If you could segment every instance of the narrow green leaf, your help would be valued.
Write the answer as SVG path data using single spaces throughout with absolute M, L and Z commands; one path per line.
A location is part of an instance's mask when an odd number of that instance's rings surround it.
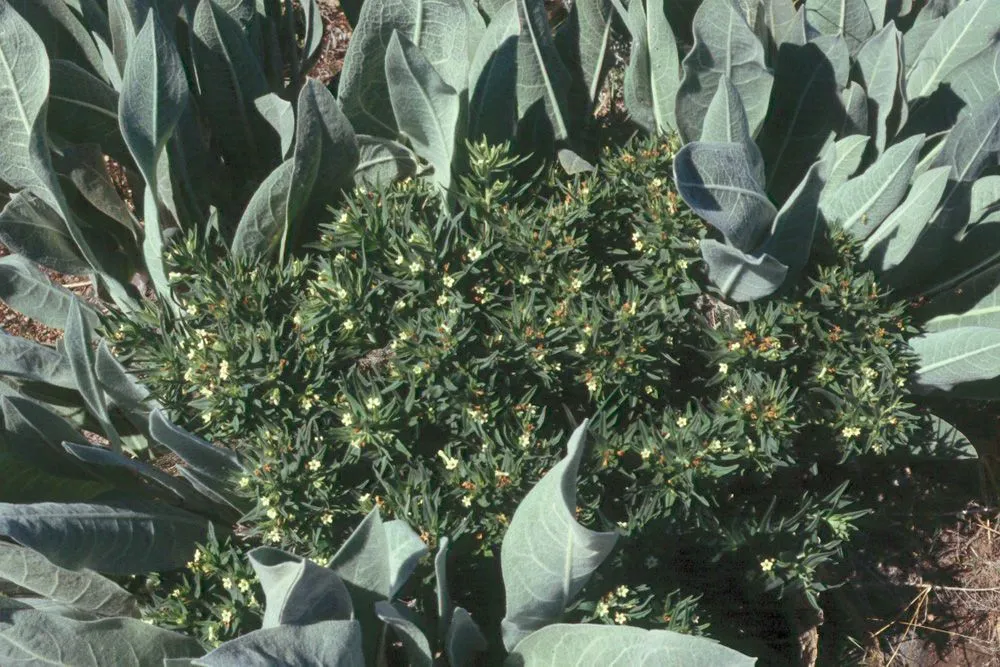
M 427 160 L 434 168 L 434 180 L 444 192 L 451 187 L 452 167 L 455 158 L 457 133 L 461 112 L 461 103 L 458 93 L 444 82 L 417 47 L 405 37 L 396 32 L 392 34 L 386 55 L 385 67 L 393 111 L 401 133 L 409 139 L 418 155 Z
M 73 570 L 86 568 L 110 574 L 137 574 L 180 568 L 192 558 L 196 543 L 204 543 L 208 536 L 208 523 L 204 518 L 158 502 L 136 498 L 100 503 L 58 503 L 0 504 L 0 533 L 25 546 L 36 550 L 58 566 Z
M 589 624 L 555 624 L 537 631 L 518 644 L 504 663 L 508 667 L 553 667 L 570 664 L 580 667 L 597 667 L 614 664 L 642 665 L 646 667 L 752 667 L 756 661 L 710 639 L 663 630 L 645 630 L 633 627 L 620 627 Z
M 559 618 L 614 547 L 618 535 L 612 532 L 598 533 L 581 526 L 574 518 L 576 477 L 584 452 L 584 440 L 587 424 L 585 420 L 573 433 L 567 446 L 567 455 L 542 478 L 520 503 L 512 518 L 501 547 L 501 560 L 506 598 L 506 613 L 502 623 L 504 644 L 510 651 L 523 638 Z
M 676 106 L 676 118 L 682 138 L 687 142 L 700 139 L 703 118 L 723 75 L 727 76 L 739 91 L 749 123 L 751 134 L 756 134 L 766 116 L 774 78 L 765 65 L 764 50 L 744 17 L 731 0 L 705 0 L 696 13 L 693 26 L 694 46 L 683 61 L 683 80 L 677 93 Z
M 18 254 L 0 258 L 0 299 L 14 310 L 47 326 L 60 329 L 65 326 L 71 302 L 80 300 L 72 292 L 53 282 L 31 262 Z M 89 305 L 81 304 L 81 312 L 87 329 L 93 329 L 98 324 L 98 315 Z
M 701 251 L 709 270 L 709 278 L 725 296 L 735 301 L 744 302 L 759 300 L 771 295 L 782 286 L 789 268 L 770 255 L 751 256 L 732 246 L 723 244 L 711 239 L 702 239 L 700 243 Z
M 80 621 L 39 611 L 23 611 L 14 614 L 12 626 L 0 632 L 0 662 L 10 665 L 17 664 L 83 665 L 162 665 L 164 659 L 202 655 L 204 651 L 195 639 L 159 628 L 139 620 L 130 618 L 111 618 L 88 622 Z
M 340 621 L 353 619 L 354 613 L 349 592 L 338 576 L 328 568 L 319 566 L 308 559 L 290 555 L 280 550 L 267 547 L 259 547 L 249 552 L 249 559 L 264 589 L 266 602 L 262 628 L 266 629 L 286 625 L 308 625 L 324 621 Z

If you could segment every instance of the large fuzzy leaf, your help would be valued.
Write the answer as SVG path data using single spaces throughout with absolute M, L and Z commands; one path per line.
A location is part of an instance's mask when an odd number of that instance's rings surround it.
M 515 0 L 520 30 L 517 45 L 517 69 L 516 92 L 519 122 L 525 120 L 530 113 L 542 113 L 548 124 L 555 139 L 560 140 L 568 138 L 570 125 L 567 106 L 572 76 L 560 59 L 552 37 L 543 0 Z
M 767 166 L 768 190 L 777 202 L 783 202 L 801 180 L 810 166 L 819 156 L 829 137 L 841 127 L 844 113 L 839 93 L 847 83 L 849 58 L 845 43 L 838 37 L 822 36 L 803 46 L 784 43 L 779 50 L 775 87 L 769 113 L 758 138 L 758 143 Z
M 969 114 L 960 118 L 946 138 L 941 151 L 931 166 L 952 166 L 951 177 L 956 182 L 974 181 L 1000 148 L 1000 95 L 996 95 L 988 101 L 973 108 Z
M 914 100 L 931 95 L 953 70 L 965 61 L 991 46 L 1000 27 L 1000 15 L 993 0 L 968 0 L 946 15 L 909 66 L 906 78 L 906 91 L 908 99 Z
M 905 201 L 867 238 L 862 249 L 862 259 L 872 264 L 882 271 L 887 271 L 900 264 L 917 242 L 935 212 L 948 183 L 950 167 L 941 167 L 925 172 L 916 178 Z
M 49 87 L 49 65 L 44 45 L 31 26 L 5 1 L 0 6 L 0 135 L 4 139 L 3 151 L 0 155 L 0 182 L 4 182 L 14 189 L 29 188 L 48 205 L 60 213 L 65 209 L 49 159 L 45 133 L 46 99 Z
M 820 201 L 825 187 L 829 166 L 825 161 L 819 161 L 812 166 L 803 181 L 777 213 L 770 234 L 761 249 L 761 253 L 768 255 L 787 267 L 787 277 L 794 277 L 806 266 L 810 255 L 816 230 L 825 220 L 822 215 Z
M 73 459 L 63 448 L 63 442 L 83 441 L 82 435 L 67 421 L 36 402 L 24 397 L 12 395 L 2 397 L 1 402 L 5 432 L 3 438 L 14 453 L 40 470 L 50 474 L 80 480 L 93 481 L 94 477 L 86 471 L 81 463 Z
M 854 134 L 868 134 L 869 117 L 868 110 L 868 99 L 864 87 L 855 81 L 850 81 L 840 95 L 843 109 L 843 119 L 837 131 L 837 136 L 841 137 Z
M 1000 175 L 991 175 L 977 179 L 972 185 L 970 195 L 970 205 L 969 226 L 985 223 L 1000 222 Z
M 920 335 L 910 340 L 911 346 L 918 356 L 918 368 L 915 374 L 915 380 L 920 387 L 948 390 L 959 384 L 994 378 L 1000 374 L 1000 329 L 968 325 Z
M 94 73 L 100 75 L 103 71 L 103 60 L 90 30 L 97 27 L 85 25 L 77 14 L 69 8 L 65 0 L 7 0 L 28 22 L 46 45 L 51 59 L 63 59 L 85 65 Z
M 123 137 L 145 181 L 143 255 L 153 283 L 161 297 L 170 299 L 170 290 L 163 262 L 163 241 L 160 217 L 160 197 L 157 192 L 160 157 L 188 102 L 189 93 L 181 59 L 176 46 L 157 18 L 157 12 L 149 12 L 142 28 L 132 44 L 123 77 L 123 86 L 119 102 L 119 120 Z
M 516 5 L 512 2 L 507 2 L 494 15 L 476 50 L 469 69 L 469 86 L 468 139 L 475 140 L 485 136 L 491 143 L 501 143 L 514 137 L 517 121 L 517 100 L 516 91 L 517 69 L 517 47 L 520 30 Z
M 852 179 L 837 189 L 824 204 L 824 213 L 830 222 L 836 222 L 857 238 L 864 239 L 890 215 L 905 196 L 924 141 L 924 135 L 917 135 L 891 147 L 870 167 L 861 175 Z
M 242 173 L 256 173 L 267 156 L 267 146 L 261 144 L 262 134 L 259 121 L 253 114 L 252 101 L 268 93 L 267 81 L 249 42 L 238 22 L 212 0 L 201 0 L 195 12 L 192 26 L 194 61 L 197 72 L 201 106 L 227 162 Z
M 674 176 L 678 192 L 692 210 L 721 232 L 731 244 L 743 250 L 752 250 L 773 222 L 777 210 L 765 194 L 757 165 L 753 164 L 744 145 L 694 142 L 686 145 L 677 154 L 674 161 Z
M 74 301 L 79 301 L 78 297 L 60 285 L 54 283 L 33 263 L 18 255 L 11 255 L 0 259 L 0 298 L 12 309 L 49 327 L 62 328 L 66 322 L 70 305 Z M 88 305 L 81 304 L 81 313 L 88 328 L 93 329 L 98 321 L 96 312 Z
M 445 652 L 451 665 L 476 665 L 476 654 L 485 653 L 489 647 L 484 635 L 467 610 L 461 607 L 456 607 L 452 614 L 445 637 Z
M 291 103 L 271 92 L 254 99 L 254 106 L 265 122 L 272 128 L 280 143 L 280 154 L 283 160 L 290 157 L 295 137 L 295 114 Z
M 144 414 L 157 405 L 151 398 L 149 390 L 138 382 L 113 355 L 106 341 L 102 339 L 98 343 L 95 359 L 95 370 L 98 381 L 110 400 L 123 410 Z
M 453 163 L 456 158 L 456 144 L 461 116 L 461 102 L 459 94 L 442 79 L 416 46 L 400 33 L 394 31 L 386 53 L 385 68 L 392 107 L 400 132 L 409 139 L 416 153 L 429 162 L 434 167 L 434 180 L 442 190 L 447 191 L 451 185 Z
M 584 453 L 584 441 L 587 424 L 585 420 L 573 433 L 567 446 L 567 455 L 541 479 L 522 501 L 515 512 L 502 543 L 501 560 L 506 598 L 506 613 L 502 623 L 504 644 L 510 651 L 525 637 L 544 626 L 558 620 L 589 579 L 593 572 L 611 552 L 617 539 L 617 533 L 598 533 L 585 528 L 575 521 L 577 472 Z
M 393 139 L 398 135 L 390 99 L 384 64 L 387 48 L 393 32 L 398 31 L 417 45 L 447 85 L 459 92 L 466 90 L 469 62 L 484 29 L 481 17 L 475 12 L 467 12 L 464 3 L 447 0 L 364 0 L 357 25 L 352 34 L 344 60 L 337 97 L 356 132 Z
M 339 667 L 365 667 L 361 638 L 361 625 L 356 621 L 325 621 L 305 626 L 281 626 L 253 631 L 225 643 L 191 664 L 207 667 L 272 667 L 279 664 L 285 667 L 314 667 L 318 665 L 335 665 Z
M 508 667 L 553 667 L 570 664 L 580 667 L 601 667 L 607 665 L 641 665 L 645 667 L 752 667 L 756 660 L 708 639 L 664 630 L 645 630 L 633 627 L 619 627 L 588 624 L 555 624 L 537 631 L 518 644 L 504 663 Z
M 829 145 L 822 157 L 822 161 L 826 162 L 828 166 L 827 184 L 820 201 L 825 201 L 856 172 L 861 164 L 867 146 L 869 142 L 869 137 L 862 135 L 849 135 Z
M 563 61 L 572 74 L 573 84 L 580 87 L 588 115 L 592 110 L 597 102 L 604 76 L 607 69 L 606 62 L 612 35 L 613 13 L 611 0 L 580 0 L 573 3 L 565 22 L 556 35 L 556 42 Z
M 763 183 L 765 176 L 763 160 L 750 134 L 749 125 L 739 92 L 726 75 L 722 75 L 716 91 L 704 117 L 700 141 L 711 143 L 730 143 L 744 145 L 752 156 L 751 163 L 755 165 L 754 169 L 758 182 Z
M 66 354 L 76 379 L 77 387 L 90 413 L 95 416 L 100 423 L 114 450 L 121 453 L 122 444 L 118 433 L 111 421 L 107 408 L 106 398 L 97 379 L 95 367 L 95 353 L 91 335 L 92 331 L 85 321 L 79 299 L 70 300 L 64 338 Z
M 49 384 L 68 389 L 76 389 L 76 379 L 67 358 L 54 349 L 26 339 L 0 332 L 0 375 L 7 375 L 30 381 Z
M 949 291 L 935 298 L 925 308 L 946 310 L 945 313 L 932 318 L 925 323 L 924 331 L 933 332 L 960 327 L 986 327 L 1000 329 L 1000 266 L 994 266 L 979 273 L 968 280 L 961 283 L 958 289 Z M 967 294 L 976 300 L 970 305 L 965 305 L 968 300 Z
M 158 408 L 152 411 L 149 417 L 149 431 L 152 438 L 169 449 L 184 461 L 186 465 L 204 474 L 217 483 L 224 486 L 244 470 L 235 453 L 225 448 L 216 446 L 178 427 L 168 420 L 162 410 Z
M 726 297 L 739 302 L 755 301 L 771 295 L 782 286 L 789 268 L 770 255 L 752 255 L 742 252 L 738 248 L 720 243 L 712 239 L 703 239 L 700 243 L 702 255 L 708 267 L 709 279 Z
M 902 96 L 902 75 L 901 34 L 892 22 L 882 28 L 875 36 L 862 46 L 857 55 L 857 62 L 865 87 L 870 106 L 874 108 L 875 125 L 874 129 L 875 147 L 880 153 L 888 143 L 892 129 L 889 125 L 889 117 L 896 105 L 896 100 Z M 905 100 L 900 100 L 902 108 L 906 107 Z
M 756 133 L 766 116 L 774 78 L 765 65 L 763 48 L 743 16 L 730 0 L 705 0 L 697 11 L 693 25 L 694 46 L 683 61 L 684 75 L 676 98 L 676 119 L 681 136 L 686 141 L 694 141 L 700 138 L 703 119 L 722 77 L 727 76 L 739 90 L 752 135 Z
M 165 659 L 199 656 L 205 652 L 194 638 L 158 628 L 142 621 L 130 618 L 112 618 L 93 621 L 81 621 L 40 611 L 24 611 L 14 613 L 11 626 L 0 633 L 0 664 L 70 665 L 84 667 L 102 667 L 106 665 L 162 665 Z
M 403 180 L 416 174 L 418 165 L 415 156 L 406 146 L 394 141 L 366 135 L 358 135 L 359 161 L 355 173 L 355 183 L 373 190 L 383 185 Z
M 65 178 L 87 203 L 101 215 L 95 216 L 91 215 L 86 217 L 94 228 L 93 232 L 108 230 L 123 245 L 134 242 L 141 234 L 138 222 L 116 189 L 108 172 L 107 163 L 103 147 L 95 144 L 78 144 L 64 149 L 54 165 L 60 176 Z M 118 223 L 123 229 L 119 230 L 110 227 L 107 222 Z M 119 134 L 116 125 L 115 132 Z
M 100 145 L 105 153 L 120 161 L 127 159 L 128 153 L 119 131 L 118 118 L 118 93 L 105 82 L 72 62 L 54 59 L 51 63 L 51 85 L 47 126 L 50 133 L 76 143 L 95 143 Z
M 289 209 L 295 209 L 290 200 L 292 193 L 292 181 L 295 164 L 294 158 L 289 158 L 273 170 L 258 187 L 252 196 L 238 224 L 231 246 L 233 256 L 247 258 L 272 254 L 279 246 L 283 230 L 290 225 Z
M 58 567 L 33 550 L 9 543 L 0 543 L 0 578 L 54 601 L 102 616 L 118 616 L 139 617 L 139 610 L 136 598 L 113 582 L 98 574 L 87 570 L 73 571 Z
M 87 568 L 111 574 L 136 574 L 179 568 L 191 559 L 196 543 L 204 543 L 208 536 L 208 523 L 204 518 L 158 502 L 138 499 L 100 503 L 66 503 L 0 504 L 0 533 L 41 553 L 56 565 L 70 569 Z
M 632 38 L 631 50 L 624 80 L 624 100 L 631 118 L 648 133 L 664 134 L 677 129 L 676 110 L 676 98 L 681 82 L 680 61 L 676 39 L 663 10 L 654 3 L 652 12 L 647 16 L 642 2 L 629 2 L 627 11 L 617 4 L 617 9 L 625 21 Z
M 950 89 L 965 105 L 959 115 L 965 115 L 981 104 L 986 102 L 1000 94 L 1000 41 L 996 43 L 964 62 L 945 77 L 943 83 L 948 85 Z
M 416 568 L 418 561 L 428 553 L 426 545 L 406 522 L 399 520 L 393 520 L 382 524 L 386 537 L 388 549 L 388 566 L 390 574 L 389 598 L 394 598 Z
M 796 9 L 792 0 L 762 0 L 756 15 L 755 28 L 767 46 L 769 60 L 774 60 L 777 56 L 780 45 L 787 42 L 801 46 L 808 41 L 805 23 L 805 8 Z
M 431 667 L 434 663 L 432 651 L 426 636 L 411 616 L 413 613 L 406 607 L 400 604 L 394 604 L 384 601 L 378 601 L 375 606 L 376 614 L 380 620 L 393 629 L 398 638 L 402 641 L 410 667 Z M 449 664 L 464 664 L 453 662 Z
M 392 577 L 388 565 L 389 546 L 381 518 L 376 509 L 368 514 L 334 556 L 329 565 L 340 577 L 353 586 L 382 598 L 388 598 L 391 588 Z
M 90 267 L 81 255 L 77 246 L 65 223 L 57 212 L 42 198 L 25 190 L 13 195 L 0 214 L 0 240 L 12 251 L 48 268 L 70 275 L 78 275 L 86 272 Z
M 293 556 L 279 550 L 267 547 L 259 547 L 249 552 L 249 559 L 264 589 L 266 603 L 262 627 L 266 629 L 286 625 L 307 625 L 324 621 L 349 620 L 353 618 L 353 609 L 349 592 L 338 576 L 330 569 L 317 565 L 307 558 Z
M 865 0 L 811 0 L 806 5 L 806 17 L 810 25 L 823 34 L 839 36 L 845 40 L 852 54 L 857 53 L 875 30 L 871 15 Z

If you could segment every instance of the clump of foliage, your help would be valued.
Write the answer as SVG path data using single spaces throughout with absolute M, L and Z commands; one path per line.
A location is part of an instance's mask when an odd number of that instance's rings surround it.
M 596 447 L 580 485 L 577 514 L 584 522 L 629 534 L 632 546 L 608 560 L 573 613 L 584 618 L 693 630 L 711 615 L 691 600 L 724 569 L 745 589 L 813 600 L 830 582 L 822 576 L 824 563 L 835 562 L 869 506 L 853 503 L 849 482 L 857 464 L 908 455 L 928 432 L 906 399 L 906 378 L 913 368 L 906 308 L 857 265 L 857 246 L 842 235 L 831 235 L 815 254 L 805 280 L 782 299 L 732 308 L 712 296 L 697 250 L 703 225 L 681 206 L 669 182 L 672 147 L 648 140 L 608 155 L 599 172 L 579 178 L 548 170 L 525 186 L 508 178 L 517 161 L 500 149 L 471 148 L 472 174 L 461 182 L 461 214 L 443 213 L 433 188 L 415 181 L 376 192 L 357 191 L 335 215 L 313 257 L 281 268 L 258 268 L 217 258 L 194 244 L 176 250 L 174 269 L 184 294 L 181 319 L 150 311 L 148 324 L 119 318 L 109 325 L 131 364 L 169 407 L 207 437 L 230 440 L 250 462 L 240 486 L 259 506 L 244 519 L 249 536 L 309 557 L 328 558 L 346 523 L 375 506 L 412 524 L 430 546 L 449 535 L 473 560 L 467 581 L 482 582 L 519 498 L 557 462 L 569 423 L 590 414 Z M 496 590 L 474 584 L 461 602 L 488 619 Z

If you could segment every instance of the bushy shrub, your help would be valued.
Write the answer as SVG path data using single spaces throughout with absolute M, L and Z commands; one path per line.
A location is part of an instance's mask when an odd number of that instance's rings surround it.
M 680 203 L 669 182 L 671 145 L 647 140 L 608 155 L 597 174 L 571 178 L 549 170 L 521 187 L 507 177 L 518 162 L 500 149 L 472 148 L 472 175 L 461 183 L 462 215 L 444 214 L 431 187 L 411 180 L 379 192 L 358 191 L 334 216 L 312 257 L 277 269 L 238 264 L 194 245 L 175 249 L 174 268 L 185 315 L 177 321 L 149 312 L 147 326 L 123 319 L 109 325 L 121 351 L 132 351 L 131 364 L 164 402 L 208 438 L 230 441 L 252 460 L 253 473 L 239 483 L 259 505 L 246 519 L 246 536 L 317 559 L 328 558 L 350 520 L 375 507 L 414 526 L 429 546 L 448 535 L 472 558 L 464 604 L 482 617 L 496 613 L 496 591 L 476 589 L 476 572 L 488 571 L 518 498 L 554 464 L 572 424 L 591 414 L 595 447 L 582 473 L 578 517 L 586 523 L 627 533 L 631 544 L 601 569 L 575 613 L 582 617 L 690 630 L 711 616 L 690 599 L 726 571 L 740 587 L 814 597 L 827 586 L 821 567 L 837 557 L 870 507 L 853 503 L 849 482 L 858 464 L 909 456 L 931 433 L 906 399 L 906 378 L 912 369 L 906 304 L 891 298 L 857 262 L 858 246 L 839 234 L 819 245 L 805 279 L 782 299 L 732 308 L 711 296 L 697 249 L 703 227 Z

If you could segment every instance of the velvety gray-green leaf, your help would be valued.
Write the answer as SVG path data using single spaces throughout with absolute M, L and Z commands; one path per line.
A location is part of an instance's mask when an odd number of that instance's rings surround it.
M 84 465 L 69 455 L 63 448 L 63 442 L 84 441 L 83 436 L 67 421 L 33 400 L 20 396 L 11 395 L 1 398 L 5 432 L 3 440 L 11 452 L 47 474 L 78 480 L 94 481 L 95 477 L 86 470 Z
M 787 267 L 787 277 L 796 276 L 808 263 L 816 230 L 825 221 L 821 213 L 821 196 L 826 185 L 829 166 L 825 161 L 819 161 L 811 167 L 803 181 L 777 213 L 770 234 L 761 248 L 761 252 L 772 257 Z
M 869 134 L 868 98 L 863 86 L 855 81 L 850 81 L 841 94 L 841 101 L 844 112 L 841 124 L 837 131 L 837 135 L 841 137 L 853 134 Z
M 272 667 L 279 665 L 286 667 L 315 667 L 319 665 L 335 665 L 339 667 L 366 667 L 362 650 L 361 627 L 357 621 L 325 621 L 305 626 L 282 626 L 253 631 L 224 643 L 204 657 L 195 660 L 193 664 L 205 667 Z
M 64 339 L 66 355 L 76 378 L 77 387 L 84 402 L 91 414 L 95 416 L 100 423 L 114 450 L 120 452 L 122 447 L 119 435 L 112 423 L 107 408 L 106 397 L 97 379 L 95 368 L 95 354 L 92 342 L 91 329 L 84 318 L 79 299 L 74 299 L 69 302 Z
M 199 103 L 226 160 L 238 170 L 254 173 L 266 156 L 265 146 L 259 145 L 259 124 L 253 114 L 252 101 L 268 93 L 267 81 L 245 33 L 236 20 L 211 0 L 201 0 L 195 12 L 192 26 L 194 62 L 197 72 L 200 91 Z
M 450 188 L 461 112 L 461 101 L 458 93 L 442 79 L 416 46 L 398 32 L 392 34 L 386 55 L 385 67 L 392 107 L 400 132 L 409 139 L 416 153 L 434 167 L 434 180 L 444 192 Z
M 100 145 L 105 153 L 120 161 L 126 159 L 128 152 L 120 133 L 118 121 L 118 93 L 105 82 L 72 62 L 54 59 L 51 63 L 49 103 L 47 126 L 50 132 L 74 143 L 95 143 Z
M 169 421 L 161 409 L 156 408 L 149 415 L 149 429 L 151 437 L 177 455 L 190 467 L 198 470 L 221 484 L 227 483 L 244 470 L 235 453 L 228 449 L 211 444 L 195 435 L 188 432 Z
M 610 0 L 579 0 L 572 4 L 567 18 L 556 38 L 563 61 L 571 71 L 574 80 L 582 86 L 590 110 L 596 105 L 607 66 L 606 62 L 612 37 L 613 11 Z
M 541 107 L 556 140 L 568 138 L 569 126 L 567 104 L 571 81 L 571 75 L 561 60 L 553 40 L 543 0 L 515 0 L 520 30 L 517 44 L 516 93 L 519 121 L 525 119 L 534 109 Z
M 517 46 L 520 27 L 515 2 L 509 1 L 499 8 L 486 29 L 472 59 L 469 71 L 469 82 L 468 139 L 476 140 L 484 136 L 491 142 L 500 143 L 514 138 L 517 121 L 517 98 L 516 91 L 517 69 Z
M 283 160 L 290 157 L 290 151 L 294 144 L 295 132 L 295 114 L 291 103 L 271 92 L 254 99 L 254 105 L 258 112 L 264 120 L 274 131 L 278 137 L 280 145 L 280 154 Z
M 782 286 L 789 268 L 773 257 L 766 254 L 755 256 L 747 254 L 732 246 L 720 243 L 712 239 L 702 239 L 700 243 L 702 255 L 708 267 L 709 279 L 726 297 L 739 302 L 755 301 L 771 295 Z
M 86 622 L 38 611 L 22 611 L 14 615 L 12 626 L 0 632 L 0 663 L 7 664 L 65 665 L 75 667 L 102 667 L 110 665 L 162 665 L 164 659 L 202 655 L 204 651 L 195 639 L 159 628 L 139 620 L 130 618 L 112 618 Z
M 948 85 L 951 91 L 960 98 L 965 105 L 960 114 L 966 114 L 979 105 L 986 102 L 1000 94 L 1000 42 L 996 42 L 986 49 L 964 62 L 945 77 L 942 83 Z
M 0 375 L 7 375 L 30 381 L 50 384 L 67 389 L 76 389 L 76 379 L 67 357 L 50 347 L 19 337 L 0 332 Z
M 951 179 L 958 182 L 974 181 L 1000 149 L 1000 94 L 987 102 L 974 107 L 969 114 L 960 118 L 944 140 L 942 149 L 931 166 L 951 166 Z
M 805 9 L 796 10 L 793 0 L 762 0 L 761 5 L 758 9 L 755 23 L 756 31 L 761 35 L 763 40 L 765 36 L 770 60 L 776 58 L 780 45 L 787 42 L 802 46 L 808 41 L 805 29 Z
M 76 444 L 71 442 L 67 442 L 62 444 L 66 451 L 83 463 L 94 476 L 110 483 L 123 490 L 134 488 L 146 496 L 158 498 L 170 503 L 184 502 L 189 508 L 203 509 L 204 504 L 183 482 L 151 465 L 101 446 Z
M 361 589 L 369 591 L 382 598 L 388 598 L 391 590 L 392 582 L 388 565 L 388 555 L 389 545 L 380 515 L 376 509 L 368 514 L 334 556 L 328 566 L 347 582 Z
M 358 135 L 359 161 L 355 171 L 355 183 L 370 189 L 375 189 L 386 184 L 403 180 L 416 174 L 418 165 L 415 157 L 407 147 L 395 141 L 364 135 Z
M 873 264 L 884 272 L 900 264 L 917 242 L 926 227 L 931 220 L 948 183 L 950 167 L 938 167 L 922 174 L 915 179 L 908 195 L 901 205 L 868 237 L 862 248 L 862 260 Z
M 418 626 L 405 612 L 406 608 L 401 605 L 399 607 L 386 601 L 380 601 L 375 603 L 375 611 L 378 618 L 392 628 L 396 635 L 403 644 L 409 667 L 430 667 L 434 664 L 433 655 L 427 638 Z
M 857 170 L 860 166 L 870 137 L 862 135 L 850 135 L 829 145 L 821 159 L 828 164 L 827 184 L 821 197 L 821 201 L 827 200 L 837 188 L 845 183 Z
M 119 121 L 123 137 L 146 183 L 144 207 L 144 228 L 143 255 L 150 275 L 159 296 L 169 299 L 170 290 L 163 261 L 163 241 L 159 210 L 160 198 L 157 193 L 158 183 L 157 171 L 162 153 L 188 103 L 189 91 L 180 55 L 172 38 L 161 25 L 156 11 L 147 13 L 145 22 L 131 46 L 123 77 L 123 86 L 119 101 Z
M 476 664 L 476 656 L 487 651 L 488 645 L 487 640 L 469 612 L 461 607 L 456 607 L 452 614 L 445 638 L 445 651 L 450 665 L 461 666 Z
M 510 667 L 553 667 L 571 664 L 581 667 L 629 666 L 659 667 L 752 667 L 757 661 L 710 639 L 664 630 L 644 630 L 640 628 L 589 624 L 554 624 L 535 632 L 516 646 L 503 665 Z
M 113 501 L 102 503 L 66 503 L 0 504 L 0 533 L 25 546 L 35 549 L 55 564 L 68 569 L 86 568 L 110 574 L 136 574 L 180 568 L 191 559 L 196 543 L 205 543 L 208 533 L 208 523 L 204 518 L 158 502 L 134 498 L 127 501 Z
M 1000 175 L 988 175 L 980 178 L 973 182 L 970 195 L 970 203 L 969 226 L 984 223 L 1000 222 Z
M 295 164 L 294 158 L 289 158 L 268 175 L 253 194 L 238 224 L 231 246 L 231 252 L 235 257 L 246 258 L 269 255 L 279 247 L 283 230 L 289 225 L 288 212 L 290 207 L 289 198 L 292 194 L 292 181 Z
M 744 145 L 755 157 L 757 180 L 763 184 L 765 177 L 763 160 L 750 134 L 748 122 L 739 92 L 726 75 L 722 75 L 714 96 L 705 113 L 700 141 L 711 143 L 730 143 Z
M 865 86 L 870 106 L 875 106 L 875 148 L 880 152 L 885 148 L 889 139 L 889 118 L 902 92 L 902 76 L 901 35 L 894 23 L 888 23 L 863 45 L 857 55 L 857 64 Z
M 722 233 L 730 243 L 741 249 L 750 250 L 760 241 L 761 237 L 772 224 L 777 210 L 765 193 L 759 175 L 758 165 L 753 164 L 744 145 L 694 142 L 686 145 L 675 156 L 673 168 L 677 191 L 693 211 Z
M 995 265 L 985 270 L 982 270 L 967 280 L 960 283 L 957 289 L 946 292 L 934 298 L 926 307 L 931 309 L 931 313 L 937 310 L 946 311 L 928 320 L 923 327 L 926 332 L 934 332 L 961 327 L 986 327 L 1000 329 L 1000 266 Z M 971 296 L 976 300 L 970 305 L 965 304 L 969 300 L 967 295 Z
M 151 400 L 151 395 L 148 389 L 137 381 L 113 355 L 106 340 L 101 339 L 98 344 L 95 357 L 95 370 L 98 381 L 110 400 L 123 410 L 144 413 L 148 411 L 157 404 Z
M 845 40 L 852 54 L 856 54 L 873 33 L 875 29 L 866 0 L 811 0 L 806 5 L 806 17 L 809 23 L 823 34 L 840 36 Z
M 264 589 L 266 601 L 262 627 L 266 629 L 286 625 L 304 626 L 324 621 L 351 620 L 354 615 L 350 596 L 344 584 L 332 570 L 315 564 L 309 559 L 291 555 L 277 549 L 260 546 L 249 553 L 249 559 Z
M 585 420 L 573 433 L 567 446 L 567 455 L 548 472 L 525 497 L 516 510 L 502 542 L 501 560 L 506 598 L 506 613 L 502 623 L 504 645 L 510 650 L 525 637 L 559 618 L 614 547 L 617 537 L 615 532 L 598 533 L 581 526 L 575 519 L 577 473 L 584 454 L 584 441 L 587 424 Z
M 862 174 L 850 180 L 836 190 L 824 204 L 824 214 L 829 221 L 838 223 L 858 239 L 865 239 L 894 211 L 906 194 L 925 139 L 924 135 L 916 135 L 887 149 L 878 160 Z
M 768 190 L 776 202 L 783 202 L 801 181 L 808 169 L 819 156 L 829 137 L 841 128 L 844 113 L 839 93 L 847 83 L 849 68 L 849 57 L 846 45 L 839 37 L 821 36 L 801 47 L 786 42 L 779 50 L 774 89 L 769 112 L 758 137 L 758 143 L 768 171 Z
M 1000 329 L 975 326 L 967 326 L 919 335 L 910 340 L 911 347 L 918 356 L 918 368 L 914 376 L 918 386 L 948 391 L 958 384 L 993 378 L 1000 375 Z
M 113 582 L 98 574 L 87 570 L 73 571 L 58 567 L 33 550 L 9 543 L 0 543 L 0 577 L 20 587 L 52 600 L 103 616 L 118 616 L 139 617 L 139 610 L 136 598 Z
M 398 31 L 416 45 L 448 86 L 459 92 L 467 88 L 469 62 L 481 36 L 482 18 L 468 13 L 462 3 L 445 0 L 365 0 L 361 8 L 358 24 L 352 34 L 344 60 L 337 97 L 356 132 L 393 139 L 397 138 L 397 128 L 390 100 L 384 65 L 387 48 L 393 32 Z
M 694 46 L 683 61 L 683 76 L 676 100 L 676 120 L 682 137 L 686 142 L 700 139 L 703 118 L 723 75 L 728 76 L 739 91 L 749 123 L 751 134 L 756 134 L 766 116 L 774 78 L 765 64 L 763 47 L 741 13 L 730 0 L 705 0 L 696 13 L 693 26 Z
M 137 239 L 141 233 L 138 222 L 114 186 L 107 169 L 107 160 L 102 147 L 94 144 L 81 144 L 65 148 L 55 163 L 56 171 L 63 177 L 69 180 L 73 187 L 92 207 L 112 221 L 118 223 L 127 230 L 126 238 Z M 116 234 L 116 238 L 121 238 L 122 234 Z
M 388 550 L 388 564 L 390 575 L 389 599 L 393 598 L 403 586 L 416 568 L 417 564 L 428 552 L 426 545 L 406 522 L 399 520 L 394 520 L 382 523 L 386 538 Z
M 47 326 L 60 329 L 65 325 L 69 310 L 69 306 L 72 301 L 79 301 L 78 297 L 62 286 L 52 282 L 36 265 L 20 255 L 11 255 L 0 259 L 0 299 L 14 310 Z M 96 312 L 88 305 L 83 305 L 81 309 L 87 327 L 93 329 L 98 321 Z
M 65 0 L 7 0 L 32 27 L 46 45 L 50 59 L 61 59 L 75 62 L 86 67 L 97 76 L 103 72 L 103 60 L 90 31 L 91 26 L 85 25 L 77 14 L 69 8 Z
M 0 213 L 0 241 L 13 252 L 23 256 L 40 265 L 69 275 L 78 275 L 87 272 L 90 267 L 80 253 L 65 223 L 56 210 L 40 197 L 28 191 L 24 190 L 14 194 Z
M 909 100 L 930 96 L 951 72 L 963 62 L 991 46 L 1000 27 L 1000 15 L 993 0 L 968 0 L 946 15 L 907 69 L 906 91 Z

